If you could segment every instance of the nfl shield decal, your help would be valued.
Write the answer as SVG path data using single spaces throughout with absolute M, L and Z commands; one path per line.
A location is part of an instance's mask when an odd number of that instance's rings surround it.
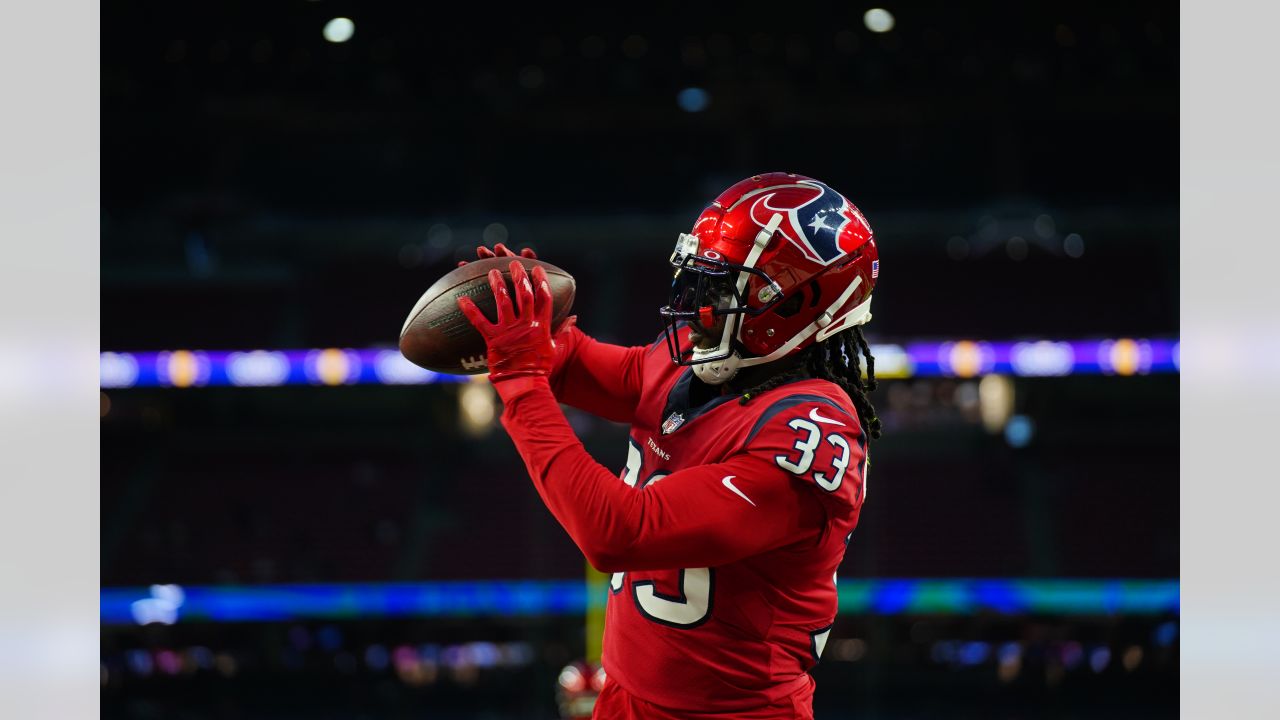
M 661 427 L 661 432 L 665 435 L 670 434 L 678 429 L 683 423 L 685 419 L 682 413 L 678 412 L 674 412 L 666 419 Z

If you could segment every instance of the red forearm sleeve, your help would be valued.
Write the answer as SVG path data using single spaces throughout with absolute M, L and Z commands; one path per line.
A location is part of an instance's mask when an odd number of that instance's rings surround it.
M 594 567 L 604 572 L 720 565 L 811 537 L 816 539 L 826 518 L 820 502 L 767 459 L 744 452 L 724 462 L 679 471 L 640 490 L 629 487 L 587 453 L 570 428 L 544 378 L 520 378 L 496 384 L 505 404 L 502 421 L 524 460 L 539 495 Z
M 625 347 L 598 342 L 574 326 L 556 337 L 556 342 L 566 344 L 564 354 L 551 375 L 550 382 L 556 398 L 564 403 L 610 420 L 627 423 L 632 422 L 642 387 L 642 361 L 645 347 Z

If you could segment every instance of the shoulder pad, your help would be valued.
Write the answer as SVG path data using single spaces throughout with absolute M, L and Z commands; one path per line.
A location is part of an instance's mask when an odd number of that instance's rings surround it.
M 744 445 L 745 451 L 768 460 L 804 484 L 821 489 L 825 495 L 839 503 L 856 507 L 861 503 L 867 456 L 867 438 L 853 410 L 842 406 L 833 399 L 817 394 L 799 393 L 778 399 L 763 411 L 748 435 Z

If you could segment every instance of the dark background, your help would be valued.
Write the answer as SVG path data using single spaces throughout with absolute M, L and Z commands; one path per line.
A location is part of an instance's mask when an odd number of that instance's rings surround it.
M 1171 3 L 915 3 L 889 6 L 897 25 L 884 35 L 866 29 L 862 5 L 690 5 L 670 14 L 565 9 L 288 0 L 268 3 L 115 3 L 102 19 L 102 347 L 105 351 L 393 346 L 405 314 L 424 289 L 483 241 L 528 246 L 577 277 L 580 326 L 602 340 L 643 344 L 657 335 L 672 242 L 722 188 L 750 174 L 778 169 L 818 177 L 855 201 L 875 228 L 883 265 L 870 340 L 1177 337 L 1178 13 Z M 582 557 L 538 501 L 501 430 L 477 439 L 458 430 L 456 386 L 110 391 L 102 423 L 103 586 L 582 577 Z M 984 430 L 970 404 L 974 380 L 887 380 L 874 396 L 885 422 L 872 491 L 841 577 L 1177 578 L 1177 376 L 1016 379 L 1017 411 L 1035 420 L 1035 438 L 1021 449 Z M 103 684 L 103 714 L 121 717 L 247 717 L 552 716 L 554 672 L 581 648 L 582 623 L 553 617 L 539 622 L 354 621 L 341 627 L 349 644 L 521 640 L 539 651 L 529 669 L 471 684 L 446 679 L 423 690 L 362 671 L 339 677 L 280 660 L 290 629 L 270 625 L 103 628 L 103 667 L 117 667 L 127 649 L 206 645 L 238 654 L 247 670 L 231 678 L 136 678 L 119 671 Z M 936 637 L 1090 643 L 1146 645 L 1164 617 L 840 617 L 834 635 L 868 640 L 865 659 L 819 666 L 819 717 L 1169 717 L 1177 708 L 1176 644 L 1131 673 L 1027 667 L 1014 682 L 998 681 L 993 665 L 958 671 L 928 654 Z M 610 467 L 622 463 L 626 428 L 574 414 L 587 448 Z M 350 42 L 326 43 L 320 31 L 336 15 L 356 21 Z M 685 88 L 703 88 L 710 103 L 697 113 L 676 102 Z

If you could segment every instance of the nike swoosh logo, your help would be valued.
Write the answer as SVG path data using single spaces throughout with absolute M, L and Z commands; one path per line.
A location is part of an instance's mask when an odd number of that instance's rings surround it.
M 808 417 L 815 422 L 822 423 L 845 426 L 845 423 L 819 415 L 817 408 L 813 408 Z
M 737 477 L 733 475 L 723 477 L 722 482 L 723 485 L 755 507 L 755 503 L 751 500 L 731 482 L 732 478 Z

